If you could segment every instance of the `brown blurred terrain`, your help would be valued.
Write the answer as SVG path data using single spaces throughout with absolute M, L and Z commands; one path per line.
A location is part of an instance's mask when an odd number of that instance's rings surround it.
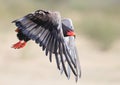
M 55 85 L 120 85 L 120 38 L 119 40 L 120 34 L 120 1 L 118 0 L 0 0 L 0 85 Z M 43 54 L 45 53 L 41 51 L 41 48 L 32 41 L 28 42 L 27 46 L 23 49 L 17 50 L 11 48 L 12 44 L 13 44 L 18 41 L 16 37 L 16 33 L 14 31 L 16 27 L 11 23 L 13 20 L 21 17 L 30 12 L 37 10 L 37 9 L 41 9 L 54 10 L 60 11 L 62 17 L 67 17 L 72 18 L 75 29 L 77 35 L 76 40 L 76 45 L 78 50 L 81 67 L 82 71 L 82 75 L 81 79 L 79 79 L 78 83 L 75 83 L 75 80 L 73 75 L 71 75 L 71 79 L 69 80 L 68 81 L 64 74 L 62 75 L 61 75 L 56 66 L 55 60 L 53 56 L 53 61 L 54 62 L 50 63 L 48 57 Z

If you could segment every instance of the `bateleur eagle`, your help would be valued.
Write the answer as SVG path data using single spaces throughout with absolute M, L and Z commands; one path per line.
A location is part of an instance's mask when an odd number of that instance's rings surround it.
M 81 72 L 79 60 L 75 44 L 75 37 L 74 28 L 71 19 L 67 18 L 63 19 L 62 20 L 59 12 L 48 11 L 44 10 L 37 10 L 36 12 L 30 13 L 23 17 L 19 19 L 13 21 L 17 27 L 17 28 L 15 31 L 17 32 L 17 36 L 19 40 L 19 42 L 13 45 L 12 48 L 19 49 L 24 47 L 29 40 L 34 40 L 41 48 L 42 46 L 42 50 L 45 51 L 46 57 L 47 55 L 49 56 L 49 60 L 52 61 L 53 54 L 56 60 L 57 67 L 60 71 L 65 73 L 66 76 L 69 80 L 70 76 L 70 75 L 71 70 L 74 75 L 76 80 L 76 82 L 81 75 Z

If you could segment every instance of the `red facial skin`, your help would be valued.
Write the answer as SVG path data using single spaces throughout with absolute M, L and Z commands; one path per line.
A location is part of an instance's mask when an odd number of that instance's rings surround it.
M 72 31 L 68 31 L 67 34 L 67 36 L 75 36 L 75 33 Z

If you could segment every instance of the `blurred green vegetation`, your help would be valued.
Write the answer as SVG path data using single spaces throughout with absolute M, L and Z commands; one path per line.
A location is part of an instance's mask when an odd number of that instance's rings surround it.
M 90 38 L 94 40 L 97 40 L 101 45 L 103 49 L 108 49 L 111 45 L 116 39 L 119 39 L 120 33 L 120 0 L 0 0 L 0 29 L 2 34 L 2 32 L 4 33 L 6 29 L 10 31 L 12 31 L 9 27 L 9 25 L 5 25 L 11 22 L 13 20 L 17 18 L 19 18 L 30 12 L 34 11 L 38 9 L 55 10 L 60 11 L 62 16 L 64 17 L 68 17 L 72 19 L 75 26 L 75 29 L 78 35 L 82 35 L 82 34 L 86 35 Z M 12 28 L 12 25 L 11 26 Z

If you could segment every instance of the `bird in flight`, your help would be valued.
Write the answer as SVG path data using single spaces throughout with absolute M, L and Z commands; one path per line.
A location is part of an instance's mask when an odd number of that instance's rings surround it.
M 60 13 L 55 11 L 37 10 L 36 12 L 30 13 L 19 19 L 14 20 L 13 23 L 15 23 L 15 24 L 17 28 L 15 31 L 17 32 L 17 37 L 19 40 L 19 42 L 18 42 L 12 46 L 12 48 L 19 49 L 24 47 L 28 41 L 32 40 L 40 46 L 45 53 L 46 56 L 50 56 L 49 57 L 50 62 L 52 62 L 52 57 L 54 56 L 56 60 L 57 67 L 63 74 L 63 71 L 68 79 L 70 78 L 71 71 L 74 74 L 76 81 L 81 77 L 81 72 L 79 60 L 76 47 L 75 44 L 75 34 L 73 25 L 71 19 L 67 18 L 62 19 Z

